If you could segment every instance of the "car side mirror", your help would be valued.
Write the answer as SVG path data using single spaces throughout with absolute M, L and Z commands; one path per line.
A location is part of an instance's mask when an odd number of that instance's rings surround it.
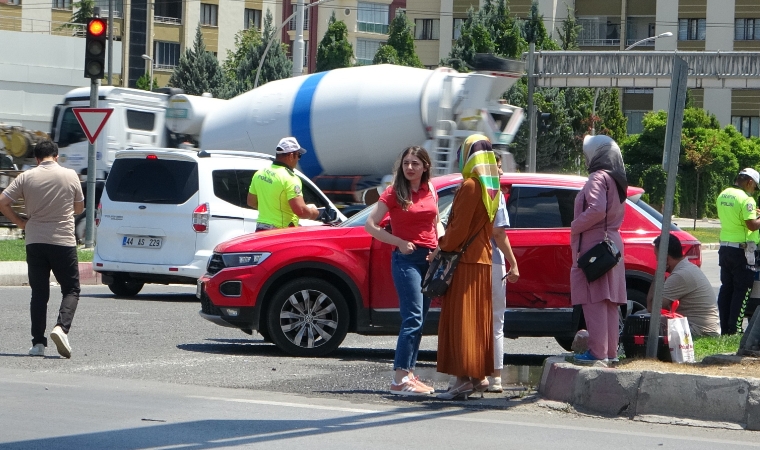
M 317 220 L 321 221 L 325 223 L 331 223 L 335 222 L 338 218 L 338 212 L 336 209 L 329 207 L 319 208 L 317 209 L 321 212 L 317 218 Z

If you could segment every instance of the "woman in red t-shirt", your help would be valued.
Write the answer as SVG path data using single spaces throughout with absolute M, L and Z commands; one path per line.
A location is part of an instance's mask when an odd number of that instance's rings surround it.
M 437 196 L 429 180 L 431 163 L 428 153 L 422 147 L 414 146 L 403 151 L 394 168 L 393 184 L 384 191 L 367 220 L 365 228 L 375 239 L 396 247 L 392 254 L 391 266 L 394 283 L 399 299 L 399 307 L 402 321 L 394 359 L 394 378 L 390 388 L 391 394 L 404 395 L 428 395 L 434 392 L 433 388 L 421 382 L 413 373 L 421 340 L 424 321 L 429 309 L 431 299 L 421 294 L 421 281 L 428 269 L 427 256 L 437 247 L 438 229 L 438 217 Z M 386 215 L 390 216 L 392 233 L 379 226 Z

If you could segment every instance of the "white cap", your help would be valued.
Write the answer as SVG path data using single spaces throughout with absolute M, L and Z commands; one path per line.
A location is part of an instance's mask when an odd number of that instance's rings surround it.
M 285 154 L 297 151 L 301 154 L 306 153 L 306 150 L 302 148 L 294 137 L 285 137 L 279 141 L 276 150 L 276 154 Z
M 745 168 L 740 171 L 738 175 L 744 175 L 749 177 L 758 185 L 760 185 L 760 175 L 755 169 L 749 168 Z

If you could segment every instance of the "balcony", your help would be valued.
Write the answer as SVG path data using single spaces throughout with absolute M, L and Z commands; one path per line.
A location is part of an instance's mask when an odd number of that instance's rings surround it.
M 179 25 L 183 24 L 181 18 L 162 16 L 155 15 L 154 18 L 154 22 L 157 23 L 161 23 L 175 25 Z
M 620 39 L 603 39 L 578 39 L 578 45 L 582 47 L 585 46 L 618 46 L 619 48 L 620 43 Z

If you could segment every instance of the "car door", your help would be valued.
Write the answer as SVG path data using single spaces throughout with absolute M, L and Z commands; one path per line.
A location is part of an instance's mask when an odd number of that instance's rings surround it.
M 578 190 L 563 187 L 534 185 L 511 185 L 508 190 L 507 208 L 510 224 L 507 234 L 519 265 L 520 277 L 518 283 L 510 283 L 507 288 L 507 308 L 570 308 L 570 281 L 569 274 L 572 263 L 572 253 L 570 247 L 570 225 L 573 219 L 573 206 Z
M 399 320 L 398 311 L 398 297 L 394 285 L 391 273 L 391 253 L 395 247 L 388 244 L 383 243 L 373 238 L 370 251 L 370 307 L 373 313 L 378 312 L 392 312 L 392 318 L 397 324 Z M 457 186 L 451 186 L 438 190 L 438 209 L 442 219 L 451 204 Z M 431 305 L 431 312 L 436 315 L 440 309 L 440 299 L 435 299 Z M 377 316 L 373 315 L 373 322 Z

